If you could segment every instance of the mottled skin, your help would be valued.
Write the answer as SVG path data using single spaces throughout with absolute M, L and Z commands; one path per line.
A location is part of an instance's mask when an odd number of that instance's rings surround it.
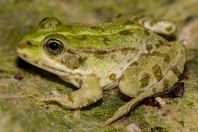
M 64 80 L 74 85 L 79 89 L 75 91 L 70 95 L 56 95 L 53 97 L 43 98 L 39 100 L 40 102 L 47 103 L 55 102 L 68 109 L 79 109 L 95 102 L 101 99 L 103 95 L 103 91 L 118 86 L 121 92 L 133 98 L 133 99 L 117 110 L 114 115 L 105 122 L 106 125 L 111 123 L 129 112 L 133 108 L 143 99 L 156 93 L 161 92 L 170 87 L 177 81 L 184 68 L 185 58 L 185 49 L 180 43 L 174 42 L 169 42 L 155 33 L 132 21 L 121 21 L 93 26 L 87 25 L 64 25 L 54 18 L 46 18 L 41 21 L 39 29 L 32 33 L 25 36 L 18 45 L 17 52 L 20 57 L 26 61 L 34 65 L 57 75 Z

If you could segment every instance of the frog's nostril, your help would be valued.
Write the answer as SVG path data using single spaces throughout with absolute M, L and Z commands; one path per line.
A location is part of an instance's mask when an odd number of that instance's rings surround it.
M 30 41 L 25 42 L 28 44 L 26 45 L 32 45 L 32 42 Z

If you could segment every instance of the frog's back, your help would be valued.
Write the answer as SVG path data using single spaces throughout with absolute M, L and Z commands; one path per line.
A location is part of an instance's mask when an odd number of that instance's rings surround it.
M 67 25 L 59 31 L 63 30 L 62 31 L 62 33 L 66 38 L 71 48 L 93 47 L 96 48 L 113 48 L 126 46 L 131 47 L 139 47 L 145 43 L 141 40 L 143 40 L 146 38 L 144 37 L 153 38 L 150 36 L 150 32 L 149 32 L 141 26 L 138 24 L 132 21 L 125 21 L 121 22 L 118 22 L 102 24 L 96 26 L 76 25 Z

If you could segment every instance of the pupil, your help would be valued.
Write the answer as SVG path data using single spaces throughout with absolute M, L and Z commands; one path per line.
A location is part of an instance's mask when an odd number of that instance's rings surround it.
M 64 46 L 62 42 L 58 40 L 54 39 L 52 39 L 48 40 L 43 46 L 45 47 L 43 47 L 45 51 L 46 52 L 50 55 L 56 56 L 57 55 L 61 54 L 64 50 Z
M 55 50 L 59 49 L 59 44 L 58 44 L 55 42 L 51 42 L 49 46 L 51 48 L 49 49 Z

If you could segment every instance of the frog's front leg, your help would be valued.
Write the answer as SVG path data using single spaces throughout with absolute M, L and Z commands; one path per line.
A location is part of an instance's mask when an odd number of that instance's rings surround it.
M 85 77 L 82 81 L 81 88 L 71 93 L 71 95 L 57 95 L 53 97 L 39 99 L 39 102 L 48 104 L 49 103 L 57 103 L 61 105 L 63 107 L 69 109 L 78 109 L 84 107 L 93 103 L 97 101 L 102 98 L 102 89 L 99 84 L 99 79 L 97 77 L 90 75 L 92 76 Z

